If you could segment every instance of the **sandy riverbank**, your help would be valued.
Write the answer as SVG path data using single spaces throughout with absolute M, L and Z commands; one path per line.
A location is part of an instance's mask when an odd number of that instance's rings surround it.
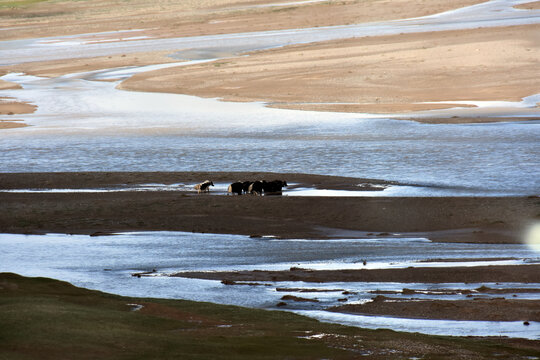
M 353 197 L 229 196 L 197 195 L 193 192 L 148 192 L 57 193 L 16 193 L 0 192 L 0 232 L 43 232 L 86 233 L 124 231 L 171 230 L 252 235 L 273 235 L 290 238 L 318 238 L 372 236 L 376 237 L 382 233 L 399 233 L 403 236 L 426 236 L 435 241 L 505 243 L 521 243 L 525 229 L 538 218 L 540 204 L 537 197 L 455 197 L 415 198 Z M 356 185 L 368 183 L 375 185 L 385 183 L 374 180 L 298 174 L 252 173 L 40 173 L 0 174 L 0 189 L 13 189 L 45 188 L 52 189 L 75 188 L 97 188 L 110 186 L 157 183 L 166 184 L 180 183 L 195 184 L 207 179 L 217 182 L 232 182 L 243 179 L 282 179 L 309 187 L 328 189 L 369 189 Z
M 455 0 L 450 3 L 442 0 L 380 0 L 362 1 L 350 0 L 309 2 L 254 0 L 192 0 L 174 1 L 160 0 L 149 2 L 143 0 L 115 1 L 98 0 L 90 2 L 71 2 L 67 3 L 43 2 L 24 6 L 0 7 L 0 15 L 3 21 L 2 39 L 19 39 L 33 37 L 37 34 L 41 37 L 92 33 L 122 30 L 142 30 L 122 37 L 139 36 L 166 37 L 191 36 L 298 28 L 340 25 L 425 16 L 484 2 L 480 0 Z M 105 38 L 116 38 L 117 34 L 100 34 L 93 36 L 94 40 Z M 273 4 L 285 4 L 281 6 L 260 6 Z
M 536 40 L 540 25 L 521 26 L 371 37 L 295 46 L 252 54 L 248 57 L 227 59 L 215 62 L 139 74 L 121 84 L 121 89 L 185 93 L 205 97 L 216 97 L 231 101 L 262 101 L 276 107 L 306 110 L 372 113 L 401 113 L 457 106 L 451 101 L 516 101 L 540 91 L 535 76 L 540 49 Z M 444 122 L 468 122 L 465 118 L 456 119 L 448 118 Z M 445 101 L 447 104 L 424 104 L 422 103 Z M 439 118 L 432 122 L 443 122 Z
M 537 39 L 539 25 L 519 26 L 378 36 L 286 47 L 282 49 L 258 52 L 246 57 L 237 57 L 233 54 L 226 60 L 186 67 L 179 67 L 139 74 L 121 84 L 120 88 L 127 90 L 180 93 L 208 97 L 216 97 L 231 101 L 261 101 L 276 107 L 306 110 L 393 114 L 454 107 L 453 101 L 516 101 L 539 92 L 535 77 L 540 50 Z M 314 3 L 280 7 L 252 7 L 266 2 L 241 2 L 229 0 L 174 4 L 166 3 L 147 4 L 133 0 L 127 10 L 125 4 L 113 3 L 104 14 L 103 3 L 97 2 L 89 7 L 73 4 L 59 13 L 54 4 L 42 3 L 29 8 L 5 10 L 11 28 L 2 33 L 7 38 L 23 38 L 40 29 L 43 36 L 126 29 L 131 32 L 84 35 L 71 40 L 85 42 L 108 41 L 128 41 L 132 38 L 186 36 L 348 24 L 422 16 L 473 4 L 480 1 L 466 0 L 450 4 L 437 0 L 426 2 L 381 1 L 359 2 L 351 1 Z M 103 57 L 92 57 L 71 61 L 36 62 L 0 68 L 1 73 L 15 71 L 44 76 L 57 76 L 70 73 L 125 66 L 137 66 L 175 61 L 168 52 L 142 53 L 119 54 Z M 472 123 L 516 120 L 510 117 L 467 116 L 414 119 L 428 123 Z M 518 120 L 538 120 L 534 114 Z M 532 8 L 536 3 L 524 4 L 524 9 Z M 443 100 L 444 104 L 424 104 Z M 85 14 L 87 21 L 80 21 L 81 14 Z M 123 11 L 129 11 L 121 17 L 116 16 Z
M 328 310 L 332 311 L 355 314 L 370 315 L 379 315 L 427 319 L 462 320 L 493 321 L 540 321 L 540 301 L 536 300 L 508 300 L 500 298 L 450 301 L 446 300 L 422 300 L 418 301 L 398 300 L 390 299 L 382 297 L 377 297 L 374 301 L 361 305 L 346 305 L 335 307 Z

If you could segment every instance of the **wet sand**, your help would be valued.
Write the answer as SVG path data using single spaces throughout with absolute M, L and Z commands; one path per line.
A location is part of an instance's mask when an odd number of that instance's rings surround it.
M 538 219 L 540 200 L 536 197 L 436 197 L 432 198 L 380 197 L 346 197 L 234 196 L 204 194 L 198 195 L 193 191 L 165 192 L 155 191 L 135 192 L 70 193 L 16 193 L 0 192 L 0 232 L 52 232 L 89 234 L 97 232 L 168 230 L 255 235 L 273 235 L 286 238 L 320 238 L 353 237 L 405 236 L 428 237 L 434 241 L 489 243 L 521 243 L 523 234 L 527 226 Z M 89 172 L 85 173 L 38 173 L 0 174 L 0 189 L 34 189 L 99 188 L 126 185 L 157 183 L 166 184 L 183 183 L 191 186 L 207 179 L 217 182 L 233 182 L 238 180 L 281 179 L 304 186 L 326 189 L 370 190 L 369 185 L 359 188 L 358 184 L 382 185 L 385 181 L 300 174 L 252 173 L 112 173 Z

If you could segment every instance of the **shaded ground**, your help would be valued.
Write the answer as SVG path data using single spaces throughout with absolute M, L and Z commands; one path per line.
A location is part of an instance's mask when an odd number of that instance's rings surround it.
M 119 192 L 97 193 L 12 193 L 0 192 L 0 232 L 52 232 L 89 234 L 97 232 L 168 230 L 255 235 L 273 235 L 290 238 L 312 238 L 376 236 L 400 233 L 404 236 L 426 236 L 435 241 L 481 242 L 494 243 L 498 242 L 521 243 L 524 229 L 540 217 L 540 199 L 535 197 L 399 198 L 360 197 L 340 198 L 325 197 L 253 196 L 229 196 L 197 195 L 193 192 Z M 326 189 L 361 189 L 358 184 L 370 183 L 375 185 L 385 183 L 371 180 L 298 174 L 236 173 L 97 173 L 42 173 L 0 174 L 0 189 L 47 188 L 51 189 L 101 187 L 124 184 L 171 183 L 195 184 L 207 179 L 214 181 L 231 182 L 244 179 L 280 179 Z
M 389 299 L 382 296 L 378 296 L 371 302 L 361 305 L 345 305 L 332 308 L 328 311 L 358 314 L 371 315 L 380 315 L 413 318 L 432 319 L 465 320 L 506 321 L 540 321 L 540 300 L 525 300 L 487 299 L 461 300 L 426 300 L 414 301 Z
M 188 301 L 128 298 L 77 288 L 67 283 L 43 278 L 26 278 L 4 272 L 0 277 L 0 334 L 1 340 L 0 357 L 14 359 L 32 358 L 49 359 L 68 358 L 93 359 L 97 357 L 111 359 L 139 358 L 152 359 L 175 358 L 252 359 L 256 358 L 275 359 L 291 358 L 300 359 L 326 358 L 339 359 L 369 358 L 375 359 L 422 357 L 434 357 L 442 359 L 456 359 L 460 358 L 491 359 L 496 355 L 509 359 L 522 359 L 539 353 L 538 342 L 518 339 L 486 338 L 458 338 L 400 333 L 387 330 L 366 330 L 322 323 L 289 313 L 249 309 Z

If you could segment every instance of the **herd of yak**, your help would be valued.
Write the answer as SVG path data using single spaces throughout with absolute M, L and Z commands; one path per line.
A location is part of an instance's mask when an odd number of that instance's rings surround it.
M 283 187 L 287 186 L 286 181 L 282 180 L 264 181 L 266 180 L 259 180 L 255 181 L 238 181 L 233 183 L 229 185 L 228 189 L 228 193 L 240 195 L 245 194 L 262 195 L 281 194 Z M 194 189 L 197 190 L 198 193 L 209 192 L 210 186 L 214 186 L 213 182 L 209 180 L 205 180 L 205 181 L 199 184 L 195 185 Z

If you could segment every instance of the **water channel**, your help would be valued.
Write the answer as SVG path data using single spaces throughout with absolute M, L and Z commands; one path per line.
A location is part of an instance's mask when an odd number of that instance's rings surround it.
M 393 180 L 405 184 L 425 185 L 423 189 L 441 189 L 445 195 L 530 195 L 539 193 L 540 123 L 536 121 L 506 123 L 455 125 L 427 125 L 383 115 L 309 112 L 267 108 L 261 103 L 229 103 L 183 95 L 131 92 L 116 90 L 117 82 L 104 82 L 95 80 L 126 78 L 135 72 L 148 71 L 157 67 L 104 70 L 49 79 L 10 73 L 2 78 L 21 85 L 21 90 L 0 90 L 1 97 L 11 97 L 37 105 L 39 109 L 33 114 L 21 116 L 30 127 L 2 131 L 0 139 L 0 172 L 103 171 L 255 171 L 296 172 Z M 28 276 L 46 276 L 68 281 L 80 286 L 124 295 L 180 298 L 273 309 L 280 296 L 276 291 L 276 283 L 265 286 L 226 286 L 217 281 L 176 278 L 161 276 L 134 278 L 130 273 L 157 268 L 159 275 L 184 270 L 253 269 L 304 266 L 341 268 L 361 265 L 364 259 L 370 267 L 400 266 L 419 266 L 418 260 L 443 257 L 484 258 L 516 258 L 518 263 L 539 261 L 537 253 L 523 245 L 434 244 L 421 238 L 380 241 L 338 239 L 325 242 L 284 241 L 268 238 L 256 240 L 240 236 L 181 233 L 135 233 L 99 238 L 63 235 L 32 236 L 0 234 L 0 271 L 16 272 Z M 540 23 L 540 11 L 513 10 L 512 5 L 527 1 L 493 1 L 429 17 L 358 25 L 169 39 L 142 39 L 121 43 L 85 43 L 77 40 L 78 36 L 0 41 L 0 66 L 30 61 L 74 58 L 91 53 L 96 56 L 135 52 L 168 50 L 174 58 L 207 61 L 224 48 L 234 53 L 301 43 L 360 36 L 536 23 Z M 311 308 L 300 307 L 292 310 L 323 319 L 367 327 L 386 327 L 398 330 L 454 335 L 499 335 L 540 339 L 540 324 L 533 322 L 527 329 L 519 322 L 459 322 L 349 316 L 325 312 L 320 306 Z M 481 104 L 474 110 L 455 109 L 480 115 L 513 116 L 538 115 L 538 95 L 533 94 L 521 102 Z M 402 290 L 405 284 L 383 283 L 331 283 L 323 286 L 359 291 L 354 301 L 369 299 L 368 291 L 379 289 Z M 340 294 L 328 293 L 321 305 L 333 304 Z M 445 287 L 476 288 L 486 284 L 445 284 Z M 406 284 L 407 288 L 430 289 L 438 284 Z M 491 287 L 524 287 L 528 284 L 487 284 Z M 294 287 L 324 285 L 291 283 L 279 285 Z M 404 189 L 425 196 L 434 192 Z M 536 293 L 529 293 L 521 298 L 539 299 Z
M 435 244 L 424 238 L 378 239 L 335 239 L 322 241 L 284 240 L 267 237 L 254 239 L 247 236 L 174 232 L 145 232 L 96 237 L 60 234 L 32 235 L 0 234 L 0 272 L 14 272 L 27 276 L 44 276 L 68 281 L 78 286 L 134 297 L 160 297 L 186 299 L 269 309 L 279 309 L 276 305 L 285 293 L 276 288 L 313 288 L 327 291 L 308 294 L 298 292 L 299 296 L 316 298 L 319 302 L 290 304 L 286 309 L 327 321 L 334 321 L 369 328 L 388 328 L 396 330 L 451 335 L 506 336 L 540 339 L 540 323 L 532 322 L 528 327 L 519 322 L 414 320 L 375 316 L 354 316 L 323 311 L 329 306 L 338 305 L 343 291 L 350 291 L 349 303 L 362 303 L 374 297 L 372 291 L 381 290 L 401 292 L 405 288 L 425 291 L 426 295 L 416 294 L 416 299 L 464 300 L 466 295 L 438 295 L 436 289 L 476 289 L 482 286 L 498 289 L 532 289 L 517 294 L 518 299 L 540 299 L 540 283 L 459 283 L 453 284 L 336 282 L 332 283 L 278 282 L 262 282 L 258 285 L 225 285 L 218 281 L 166 276 L 181 271 L 254 270 L 286 270 L 293 266 L 316 269 L 384 268 L 430 266 L 464 266 L 534 264 L 540 261 L 539 253 L 525 245 L 513 244 Z M 153 276 L 137 278 L 131 274 L 154 270 Z M 513 298 L 511 293 L 491 296 Z M 462 262 L 445 262 L 444 259 L 461 259 Z M 439 259 L 431 264 L 423 261 Z

